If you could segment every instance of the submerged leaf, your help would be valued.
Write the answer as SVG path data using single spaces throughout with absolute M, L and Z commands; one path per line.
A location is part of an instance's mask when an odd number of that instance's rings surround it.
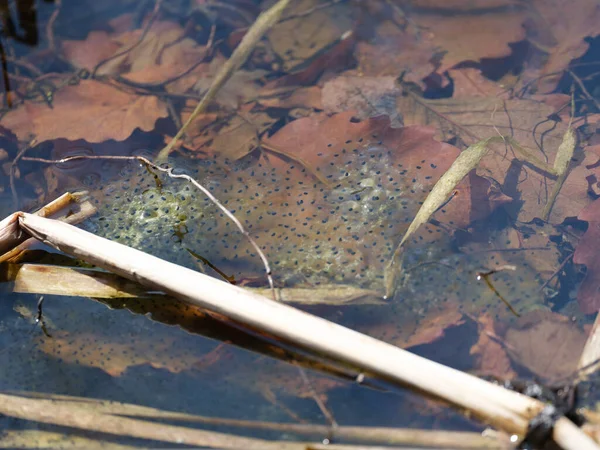
M 537 310 L 521 318 L 515 327 L 508 330 L 505 337 L 508 351 L 512 358 L 538 376 L 550 381 L 574 375 L 582 351 L 586 341 L 585 335 L 570 318 L 549 311 Z
M 588 314 L 595 313 L 600 310 L 600 202 L 599 198 L 582 210 L 578 217 L 579 219 L 588 222 L 588 228 L 586 232 L 580 240 L 574 254 L 573 262 L 586 265 L 587 271 L 584 279 L 578 291 L 577 296 L 578 302 L 582 311 Z
M 157 120 L 168 115 L 167 107 L 157 97 L 132 94 L 94 80 L 80 80 L 78 84 L 64 86 L 55 93 L 52 108 L 44 102 L 39 103 L 27 102 L 8 112 L 2 119 L 2 124 L 16 134 L 20 140 L 29 140 L 34 137 L 40 142 L 62 138 L 73 141 L 81 139 L 91 143 L 99 143 L 111 139 L 119 141 L 126 140 L 137 128 L 147 132 L 153 129 Z

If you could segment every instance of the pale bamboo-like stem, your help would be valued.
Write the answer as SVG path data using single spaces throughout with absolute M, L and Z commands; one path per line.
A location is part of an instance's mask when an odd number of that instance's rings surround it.
M 201 424 L 276 431 L 316 437 L 328 435 L 331 430 L 329 426 L 313 424 L 283 423 L 201 416 L 164 410 L 143 406 L 112 401 L 45 393 L 19 392 L 19 396 L 43 400 L 52 400 L 54 404 L 76 407 L 87 411 L 116 416 L 125 416 L 139 420 L 149 419 L 153 420 L 160 419 L 191 424 Z M 335 431 L 334 438 L 354 443 L 367 442 L 371 444 L 400 445 L 414 445 L 462 449 L 504 449 L 513 448 L 508 435 L 487 430 L 483 433 L 473 432 L 460 432 L 443 430 L 410 429 L 402 428 L 349 426 L 338 426 Z
M 61 251 L 124 276 L 193 304 L 215 312 L 253 328 L 261 330 L 305 348 L 361 368 L 365 371 L 466 409 L 479 418 L 505 431 L 522 436 L 526 433 L 529 421 L 543 409 L 543 403 L 472 376 L 425 359 L 393 346 L 336 324 L 204 275 L 97 236 L 64 223 L 38 217 L 25 213 L 18 213 L 19 221 L 22 228 L 41 241 Z M 561 432 L 577 434 L 578 447 L 563 443 L 565 449 L 598 449 L 595 443 L 576 427 L 570 428 L 562 427 Z
M 596 318 L 581 355 L 578 364 L 578 380 L 581 381 L 585 379 L 597 370 L 600 363 L 600 313 Z

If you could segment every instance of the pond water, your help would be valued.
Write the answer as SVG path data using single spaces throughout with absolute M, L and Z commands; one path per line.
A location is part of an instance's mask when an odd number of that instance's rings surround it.
M 269 260 L 278 289 L 307 288 L 312 304 L 294 306 L 460 370 L 501 379 L 570 381 L 597 310 L 593 249 L 597 220 L 598 104 L 598 29 L 591 3 L 581 0 L 577 12 L 540 1 L 477 6 L 471 2 L 367 2 L 303 0 L 290 7 L 202 115 L 195 119 L 167 163 L 204 185 L 241 223 Z M 17 209 L 32 211 L 67 191 L 85 190 L 97 213 L 78 225 L 88 231 L 248 289 L 267 287 L 265 268 L 253 245 L 212 201 L 187 181 L 172 179 L 138 162 L 90 159 L 52 165 L 27 158 L 54 160 L 71 156 L 144 156 L 152 161 L 188 118 L 256 16 L 274 2 L 239 0 L 232 2 L 17 2 L 2 13 L 6 29 L 0 47 L 5 87 L 0 121 L 4 177 L 0 208 L 5 216 Z M 95 299 L 73 296 L 43 295 L 43 328 L 36 322 L 41 294 L 12 292 L 12 283 L 3 283 L 0 323 L 0 391 L 57 394 L 111 400 L 210 417 L 327 425 L 329 412 L 339 425 L 407 427 L 481 432 L 486 426 L 449 408 L 371 378 L 356 384 L 354 369 L 328 366 L 318 357 L 217 319 L 195 308 L 156 295 L 141 299 Z M 431 217 L 409 237 L 400 254 L 391 293 L 385 274 L 393 253 L 435 185 L 464 149 L 485 138 L 505 136 L 440 203 Z M 78 266 L 83 265 L 39 244 L 18 262 Z M 563 177 L 556 173 L 555 159 L 568 128 L 576 129 L 577 141 Z M 59 430 L 7 416 L 0 418 L 1 431 Z M 108 440 L 112 443 L 164 447 L 164 443 L 71 431 L 72 436 Z M 361 291 L 350 305 L 326 300 L 330 285 Z M 246 430 L 242 434 L 269 439 L 305 439 L 290 432 Z M 584 385 L 586 406 L 593 408 L 598 398 L 593 380 Z M 214 426 L 209 429 L 241 434 L 235 427 Z

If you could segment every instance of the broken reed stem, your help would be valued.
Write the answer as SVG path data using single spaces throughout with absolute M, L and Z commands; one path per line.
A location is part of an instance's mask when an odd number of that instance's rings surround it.
M 177 174 L 173 173 L 174 168 L 170 167 L 162 167 L 155 164 L 145 157 L 139 156 L 114 156 L 108 155 L 104 156 L 98 155 L 76 155 L 56 160 L 49 160 L 41 158 L 29 157 L 21 158 L 24 160 L 38 162 L 46 164 L 59 164 L 81 159 L 106 160 L 138 161 L 157 171 L 164 173 L 169 177 L 175 179 L 183 179 L 194 185 L 198 189 L 231 220 L 242 234 L 250 243 L 256 251 L 262 261 L 274 301 L 277 299 L 270 265 L 266 256 L 257 243 L 246 230 L 238 219 L 207 189 L 201 184 L 188 175 L 184 174 Z
M 157 159 L 158 163 L 166 161 L 177 142 L 184 135 L 186 130 L 199 114 L 204 113 L 206 109 L 216 96 L 221 87 L 226 83 L 236 70 L 238 70 L 245 62 L 254 49 L 256 45 L 264 35 L 274 24 L 278 22 L 284 10 L 288 5 L 291 0 L 279 0 L 275 5 L 259 15 L 231 56 L 221 68 L 215 77 L 209 88 L 190 116 L 173 138 L 159 153 Z

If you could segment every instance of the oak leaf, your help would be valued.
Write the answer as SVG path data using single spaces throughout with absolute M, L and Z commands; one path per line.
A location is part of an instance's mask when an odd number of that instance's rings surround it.
M 520 318 L 517 322 L 516 326 L 506 331 L 505 339 L 509 354 L 515 361 L 524 366 L 541 378 L 548 381 L 557 380 L 575 374 L 580 356 L 586 341 L 585 335 L 570 318 L 546 310 L 535 310 Z
M 278 56 L 282 62 L 282 69 L 287 72 L 293 72 L 316 56 L 337 40 L 341 38 L 344 32 L 352 29 L 352 19 L 348 5 L 338 4 L 325 9 L 315 9 L 311 14 L 280 22 L 273 27 L 268 35 L 269 41 L 273 50 Z M 319 5 L 319 0 L 301 0 L 292 4 L 286 11 L 289 16 L 307 11 Z
M 396 98 L 403 92 L 396 83 L 395 78 L 390 76 L 370 77 L 357 77 L 340 76 L 327 81 L 322 87 L 322 99 L 323 107 L 326 113 L 334 113 L 353 110 L 357 112 L 357 118 L 364 119 L 381 115 L 386 115 L 390 117 L 392 127 L 402 127 L 402 118 L 396 109 Z
M 581 220 L 588 222 L 588 229 L 580 240 L 573 257 L 573 262 L 579 264 L 583 264 L 588 268 L 584 279 L 578 291 L 577 296 L 578 302 L 582 311 L 588 314 L 596 313 L 600 308 L 600 203 L 600 199 L 597 199 L 581 211 L 578 217 Z
M 505 350 L 500 342 L 501 338 L 496 334 L 494 320 L 488 313 L 484 313 L 476 319 L 479 331 L 479 340 L 471 347 L 470 354 L 476 356 L 476 367 L 478 372 L 485 375 L 493 376 L 502 380 L 513 379 L 516 375 L 515 371 L 512 369 L 510 360 Z
M 531 79 L 533 75 L 543 76 L 537 83 L 540 90 L 545 93 L 553 92 L 562 76 L 562 72 L 567 69 L 571 61 L 583 55 L 589 47 L 586 37 L 594 37 L 599 34 L 598 25 L 600 21 L 600 7 L 595 0 L 579 0 L 571 2 L 566 2 L 559 0 L 533 0 L 532 5 L 535 10 L 535 14 L 531 14 L 531 19 L 527 26 L 532 39 L 538 47 L 542 47 L 548 54 L 548 58 L 537 74 L 530 70 L 527 78 Z
M 157 97 L 132 94 L 95 80 L 82 80 L 76 85 L 68 85 L 56 91 L 51 107 L 45 103 L 26 102 L 15 109 L 8 112 L 3 119 L 3 126 L 10 129 L 21 140 L 28 140 L 34 137 L 40 142 L 62 138 L 73 141 L 81 139 L 91 143 L 98 143 L 111 139 L 119 141 L 125 140 L 137 129 L 144 131 L 152 131 L 157 120 L 168 115 L 167 107 Z

